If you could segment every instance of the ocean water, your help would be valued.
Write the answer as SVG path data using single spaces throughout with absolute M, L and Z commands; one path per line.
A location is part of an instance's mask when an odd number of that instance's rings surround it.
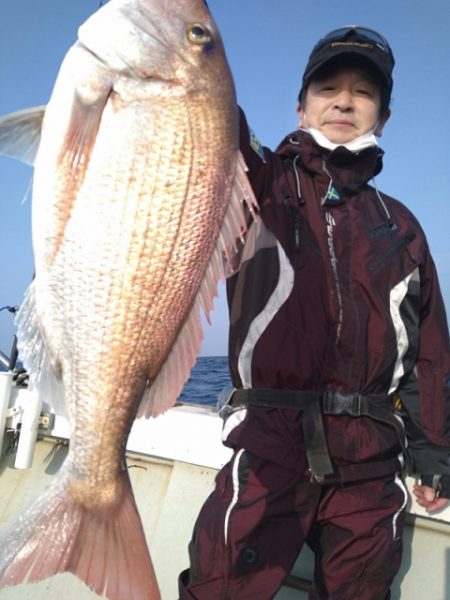
M 228 368 L 228 361 L 226 356 L 200 356 L 191 372 L 190 378 L 184 387 L 178 401 L 183 403 L 190 402 L 198 404 L 215 405 L 219 394 L 225 387 L 231 387 L 231 383 Z
M 231 382 L 228 369 L 228 361 L 226 356 L 210 356 L 204 357 L 200 356 L 191 372 L 190 378 L 185 385 L 178 399 L 179 402 L 201 404 L 215 406 L 219 394 L 225 387 L 231 387 Z M 0 372 L 6 371 L 0 361 Z

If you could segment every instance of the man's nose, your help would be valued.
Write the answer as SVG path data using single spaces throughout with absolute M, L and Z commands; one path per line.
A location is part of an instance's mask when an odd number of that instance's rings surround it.
M 350 90 L 344 89 L 339 91 L 336 95 L 335 100 L 335 107 L 342 111 L 347 111 L 353 109 L 353 97 Z

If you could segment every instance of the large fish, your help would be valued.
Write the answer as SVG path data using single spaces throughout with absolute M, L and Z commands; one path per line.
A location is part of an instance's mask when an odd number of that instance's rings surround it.
M 61 388 L 72 425 L 69 455 L 60 472 L 42 496 L 0 534 L 0 586 L 41 579 L 61 571 L 72 571 L 97 592 L 115 600 L 157 600 L 159 592 L 124 460 L 126 441 L 135 416 L 156 416 L 174 403 L 195 361 L 202 337 L 199 310 L 210 311 L 224 253 L 233 252 L 233 241 L 243 235 L 249 213 L 242 208 L 245 196 L 251 213 L 253 203 L 238 148 L 238 117 L 232 80 L 220 37 L 204 0 L 111 0 L 80 27 L 78 40 L 65 57 L 45 114 L 35 165 L 33 192 L 33 240 L 36 274 L 18 318 L 21 356 L 35 385 L 55 407 Z M 22 133 L 29 128 L 39 132 L 42 109 L 0 121 L 0 143 L 5 153 L 31 157 L 37 136 L 27 150 Z

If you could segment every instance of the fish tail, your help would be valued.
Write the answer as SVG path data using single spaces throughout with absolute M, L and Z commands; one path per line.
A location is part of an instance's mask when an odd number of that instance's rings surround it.
M 33 583 L 61 572 L 71 572 L 82 580 L 99 595 L 114 600 L 129 598 L 136 600 L 161 600 L 154 570 L 145 540 L 145 536 L 128 477 L 121 500 L 113 509 L 104 510 L 96 508 L 94 500 L 91 509 L 68 498 L 66 493 L 67 485 L 63 473 L 51 485 L 30 507 L 0 532 L 0 588 L 21 583 Z

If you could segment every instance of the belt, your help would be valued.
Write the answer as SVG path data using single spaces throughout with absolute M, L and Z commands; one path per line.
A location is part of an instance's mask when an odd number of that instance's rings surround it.
M 406 455 L 403 427 L 394 414 L 391 398 L 386 394 L 365 395 L 358 393 L 331 391 L 320 392 L 312 391 L 258 388 L 237 389 L 228 395 L 227 404 L 234 409 L 244 406 L 251 406 L 263 408 L 294 409 L 303 412 L 302 425 L 309 468 L 312 475 L 317 481 L 329 481 L 335 473 L 328 451 L 322 415 L 335 415 L 366 416 L 394 427 L 397 433 L 402 451 Z M 395 471 L 394 463 L 398 466 L 401 462 L 397 459 L 389 459 L 380 463 L 371 463 L 370 469 L 372 474 L 372 465 L 378 465 L 378 474 L 383 471 L 380 465 L 386 463 L 386 473 Z M 358 471 L 367 465 L 341 467 L 349 473 Z M 348 480 L 348 475 L 342 473 L 338 481 Z M 222 407 L 221 414 L 225 413 Z

